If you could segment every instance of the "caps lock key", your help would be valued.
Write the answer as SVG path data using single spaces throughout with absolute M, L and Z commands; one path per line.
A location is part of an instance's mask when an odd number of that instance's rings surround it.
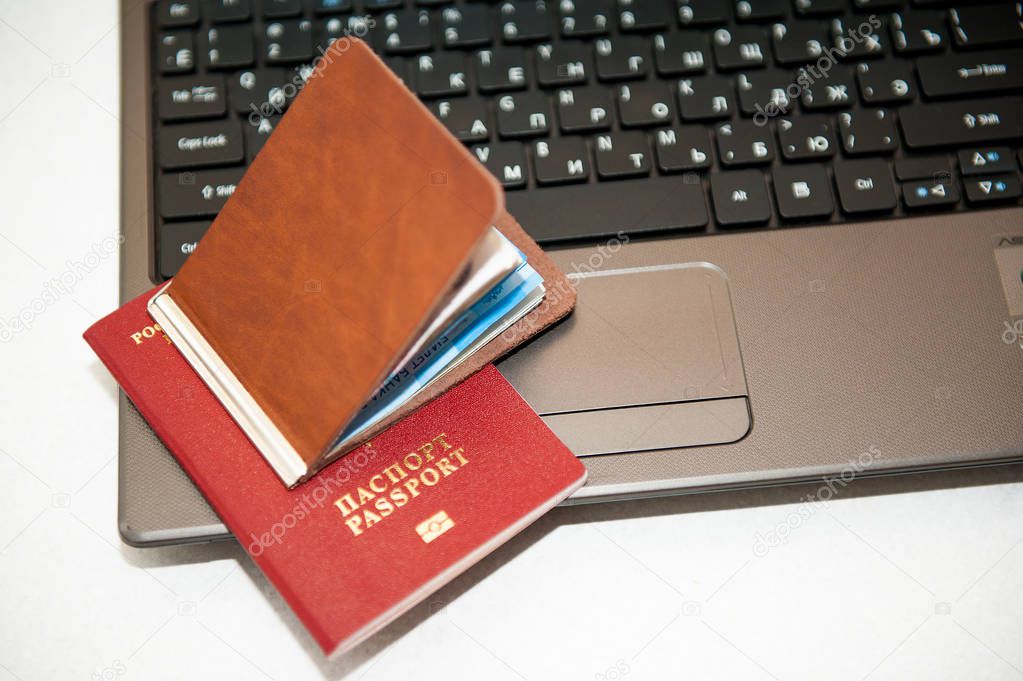
M 239 121 L 228 120 L 181 125 L 168 125 L 159 130 L 157 144 L 159 162 L 163 169 L 171 169 L 225 165 L 240 162 L 244 157 L 244 150 L 241 128 Z

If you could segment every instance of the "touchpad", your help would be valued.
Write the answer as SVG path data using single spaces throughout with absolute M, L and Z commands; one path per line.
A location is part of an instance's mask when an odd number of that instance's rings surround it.
M 727 443 L 741 439 L 750 429 L 751 421 L 746 384 L 726 276 L 718 267 L 708 263 L 679 264 L 593 272 L 572 277 L 578 292 L 577 308 L 568 319 L 501 362 L 497 367 L 552 429 L 578 456 Z

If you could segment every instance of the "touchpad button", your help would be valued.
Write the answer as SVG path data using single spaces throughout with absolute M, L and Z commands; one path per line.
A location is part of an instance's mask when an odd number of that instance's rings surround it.
M 579 456 L 734 442 L 744 436 L 751 426 L 745 380 L 726 277 L 718 267 L 707 263 L 680 264 L 599 272 L 573 277 L 579 295 L 576 309 L 567 320 L 500 363 L 499 369 L 563 441 Z

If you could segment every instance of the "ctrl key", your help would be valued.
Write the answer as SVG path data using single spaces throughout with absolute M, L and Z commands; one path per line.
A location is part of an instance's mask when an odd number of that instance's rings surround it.
M 842 208 L 847 213 L 887 212 L 893 210 L 898 203 L 888 163 L 879 159 L 863 159 L 865 160 L 839 161 L 834 162 L 834 176 Z
M 222 169 L 193 172 L 167 173 L 162 175 L 159 180 L 158 198 L 160 214 L 165 218 L 194 218 L 215 216 L 233 193 L 244 173 L 245 168 L 226 168 Z
M 199 242 L 211 225 L 211 221 L 194 221 L 190 222 L 165 223 L 159 229 L 159 272 L 163 277 L 168 278 L 175 276 L 188 257 L 195 249 Z

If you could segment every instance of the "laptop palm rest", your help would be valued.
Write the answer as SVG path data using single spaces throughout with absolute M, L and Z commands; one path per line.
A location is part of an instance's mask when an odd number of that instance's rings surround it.
M 684 263 L 671 265 L 591 272 L 572 276 L 579 296 L 576 311 L 565 321 L 498 364 L 500 370 L 560 438 L 579 456 L 630 452 L 735 442 L 745 436 L 753 423 L 726 275 L 710 263 Z

